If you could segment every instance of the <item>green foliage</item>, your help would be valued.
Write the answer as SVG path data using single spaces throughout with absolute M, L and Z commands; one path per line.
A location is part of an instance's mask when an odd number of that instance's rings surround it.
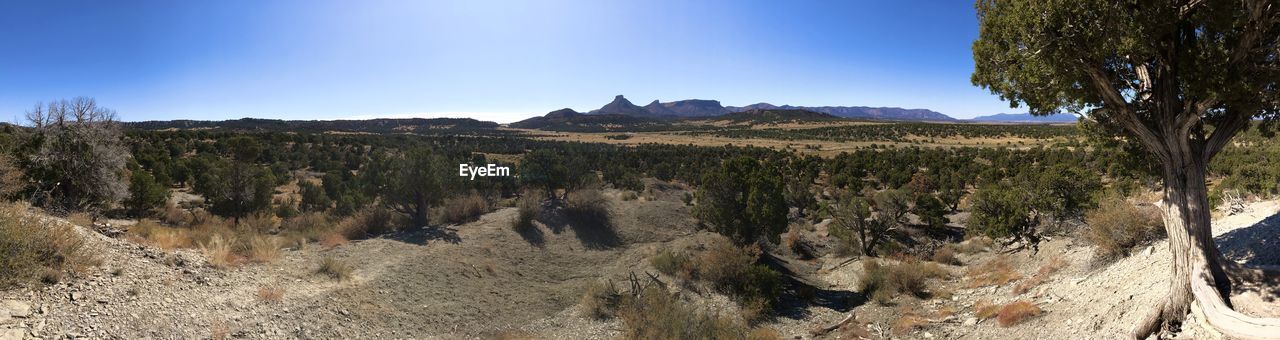
M 308 181 L 300 180 L 298 184 L 301 201 L 299 204 L 299 209 L 304 212 L 322 212 L 329 209 L 332 203 L 330 197 L 321 186 L 318 186 Z
M 228 165 L 222 166 L 213 169 L 202 182 L 209 183 L 201 194 L 212 203 L 210 211 L 221 216 L 232 217 L 238 225 L 240 219 L 259 211 L 266 209 L 270 206 L 275 182 L 274 176 L 268 171 L 260 167 L 239 162 Z
M 992 238 L 1011 236 L 1020 236 L 1030 232 L 1037 222 L 1032 217 L 1032 208 L 1024 191 L 1006 182 L 986 186 L 977 190 L 972 197 L 971 215 L 968 221 L 968 228 L 974 231 Z
M 387 204 L 393 209 L 409 216 L 414 227 L 423 227 L 429 224 L 428 213 L 430 208 L 440 203 L 458 189 L 457 176 L 449 176 L 456 172 L 456 162 L 453 168 L 445 157 L 426 148 L 417 148 L 410 151 L 392 163 L 391 183 L 386 189 Z
M 124 177 L 126 164 L 130 153 L 123 143 L 120 129 L 113 110 L 97 106 L 96 101 L 91 98 L 80 97 L 69 101 L 63 100 L 51 102 L 45 107 L 37 106 L 27 114 L 31 124 L 30 134 L 19 148 L 18 154 L 26 156 L 22 163 L 27 178 L 33 182 L 35 192 L 32 196 L 35 205 L 62 212 L 86 210 L 98 212 L 103 211 L 127 197 L 129 189 Z
M 945 208 L 942 201 L 932 195 L 926 194 L 916 196 L 914 206 L 912 210 L 915 215 L 917 215 L 924 224 L 930 227 L 937 228 L 943 227 L 948 221 L 945 215 Z
M 1098 176 L 1078 166 L 1061 162 L 1039 172 L 1039 176 L 1035 178 L 1035 182 L 1027 185 L 1032 187 L 1031 197 L 1033 208 L 1042 213 L 1058 220 L 1063 220 L 1077 217 L 1085 211 L 1093 206 L 1095 201 L 1094 197 L 1101 189 L 1102 185 Z
M 776 243 L 787 224 L 787 208 L 782 194 L 783 190 L 781 178 L 769 165 L 750 158 L 741 157 L 727 160 L 717 169 L 708 171 L 702 178 L 701 185 L 696 194 L 698 204 L 694 209 L 694 215 L 711 226 L 713 230 L 728 237 L 738 244 L 747 244 L 766 238 Z
M 157 183 L 153 176 L 140 170 L 135 172 L 131 175 L 129 188 L 130 196 L 124 203 L 125 207 L 136 216 L 141 216 L 150 214 L 163 205 L 169 198 L 169 190 L 164 186 Z

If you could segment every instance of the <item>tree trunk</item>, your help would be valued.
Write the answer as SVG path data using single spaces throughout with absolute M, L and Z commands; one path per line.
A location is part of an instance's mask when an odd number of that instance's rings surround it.
M 1170 250 L 1173 255 L 1168 298 L 1160 306 L 1139 323 L 1133 335 L 1140 338 L 1155 332 L 1162 325 L 1175 326 L 1185 318 L 1193 301 L 1192 286 L 1193 271 L 1200 267 L 1212 275 L 1207 278 L 1223 298 L 1228 297 L 1231 287 L 1222 266 L 1221 257 L 1214 242 L 1211 230 L 1210 212 L 1205 181 L 1205 162 L 1191 154 L 1184 154 L 1179 161 L 1166 164 L 1164 170 L 1164 189 L 1162 202 L 1163 219 L 1169 243 Z

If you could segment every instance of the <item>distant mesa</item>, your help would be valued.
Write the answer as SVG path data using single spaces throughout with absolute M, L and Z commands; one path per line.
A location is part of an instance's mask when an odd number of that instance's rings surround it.
M 821 106 L 817 107 L 784 105 L 780 106 L 767 103 L 758 103 L 739 108 L 729 107 L 733 111 L 742 111 L 754 109 L 796 109 L 823 113 L 843 118 L 858 119 L 913 121 L 934 121 L 945 122 L 956 121 L 956 119 L 941 113 L 926 109 L 906 109 L 894 107 L 834 106 Z
M 650 115 L 664 117 L 678 117 L 681 115 L 675 111 L 668 108 L 657 100 L 655 100 L 642 108 L 648 111 Z
M 1028 113 L 1003 113 L 976 117 L 969 120 L 976 122 L 998 122 L 1021 123 L 1073 123 L 1078 120 L 1078 116 L 1074 114 L 1056 114 L 1044 116 L 1035 116 Z
M 656 100 L 642 107 L 633 104 L 622 95 L 617 95 L 613 101 L 596 110 L 586 113 L 592 115 L 617 114 L 655 118 L 702 118 L 722 116 L 727 114 L 752 110 L 770 110 L 774 109 L 801 110 L 822 113 L 842 118 L 915 121 L 939 121 L 948 122 L 957 120 L 947 115 L 926 109 L 906 109 L 894 107 L 830 106 L 813 107 L 784 105 L 780 106 L 767 103 L 759 103 L 741 107 L 723 106 L 718 100 L 693 99 L 664 102 Z
M 729 113 L 712 119 L 732 120 L 736 122 L 767 123 L 806 121 L 838 120 L 843 118 L 824 113 L 797 109 L 751 109 L 749 110 Z

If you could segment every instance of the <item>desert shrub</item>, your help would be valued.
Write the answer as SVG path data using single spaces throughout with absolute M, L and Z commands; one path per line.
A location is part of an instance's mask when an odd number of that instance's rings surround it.
M 594 189 L 582 189 L 567 194 L 566 214 L 570 217 L 581 222 L 607 222 L 610 216 L 608 199 L 601 191 Z
M 864 272 L 859 284 L 859 290 L 864 294 L 869 294 L 872 300 L 883 305 L 889 304 L 895 296 L 902 294 L 909 294 L 917 298 L 926 298 L 930 297 L 929 279 L 947 276 L 946 270 L 933 263 L 927 263 L 911 258 L 905 258 L 895 264 L 883 264 L 874 260 L 869 260 L 863 263 Z
M 956 256 L 957 251 L 955 246 L 952 244 L 946 244 L 935 251 L 931 259 L 933 262 L 952 265 L 960 265 L 962 264 Z
M 669 250 L 662 250 L 650 259 L 650 263 L 655 269 L 664 274 L 671 275 L 678 275 L 688 279 L 690 274 L 687 270 L 692 269 L 690 258 L 685 254 Z
M 813 250 L 813 246 L 804 237 L 802 230 L 796 226 L 792 226 L 783 237 L 782 240 L 783 246 L 798 258 L 807 260 L 815 257 Z
M 583 315 L 602 320 L 611 318 L 616 315 L 622 295 L 617 290 L 612 284 L 598 281 L 589 285 L 580 301 L 579 306 Z
M 338 228 L 339 232 L 349 239 L 359 239 L 391 232 L 397 230 L 404 222 L 403 216 L 381 206 L 375 205 L 370 205 L 361 209 L 339 223 Z
M 24 175 L 22 170 L 8 153 L 0 152 L 0 199 L 8 198 L 21 190 L 25 184 L 23 179 Z
M 994 242 L 991 238 L 984 236 L 975 236 L 955 245 L 953 249 L 965 254 L 972 254 L 981 252 L 990 249 Z
M 303 236 L 309 242 L 318 241 L 324 237 L 332 231 L 334 227 L 325 215 L 321 213 L 310 212 L 301 214 L 292 218 L 284 220 L 281 224 L 281 228 L 287 234 Z
M 1031 277 L 1020 282 L 1014 287 L 1013 292 L 1016 294 L 1023 294 L 1046 281 L 1053 274 L 1066 267 L 1068 264 L 1060 255 L 1052 257 L 1038 269 L 1037 273 Z
M 165 206 L 163 216 L 163 222 L 170 225 L 175 226 L 190 225 L 192 222 L 192 216 L 189 212 L 177 206 L 176 202 L 170 201 Z
M 1119 198 L 1111 198 L 1097 209 L 1087 213 L 1086 218 L 1087 227 L 1084 233 L 1085 239 L 1096 246 L 1095 251 L 1095 259 L 1100 262 L 1110 262 L 1128 255 L 1136 247 L 1148 244 L 1165 236 L 1161 217 L 1155 207 L 1137 207 Z
M 39 280 L 48 283 L 59 282 L 65 272 L 81 270 L 98 262 L 74 227 L 26 213 L 23 208 L 17 205 L 0 206 L 0 288 L 29 283 Z
M 258 290 L 256 295 L 259 300 L 269 302 L 279 302 L 282 300 L 285 293 L 285 288 L 280 286 L 276 286 L 263 286 Z
M 250 232 L 257 233 L 267 233 L 275 229 L 277 225 L 275 220 L 273 214 L 261 213 L 257 213 L 245 217 L 241 219 L 241 227 L 244 228 Z
M 1023 276 L 1014 270 L 1010 259 L 1004 255 L 1000 255 L 979 265 L 970 267 L 966 271 L 966 277 L 970 280 L 968 285 L 970 288 L 995 285 L 1000 286 L 1019 279 Z
M 345 262 L 331 257 L 323 257 L 315 273 L 324 275 L 336 280 L 344 281 L 350 278 L 353 271 L 353 268 Z
M 764 265 L 754 264 L 760 253 L 758 247 L 740 248 L 725 238 L 716 238 L 690 263 L 692 275 L 711 283 L 717 290 L 734 296 L 738 303 L 755 313 L 748 321 L 756 321 L 771 314 L 773 304 L 781 292 L 782 275 Z
M 649 287 L 638 296 L 627 295 L 619 312 L 624 324 L 624 337 L 630 339 L 727 339 L 738 338 L 749 331 L 745 325 L 731 318 L 713 314 L 700 313 L 693 308 L 682 303 L 677 296 L 657 287 Z
M 1023 300 L 1019 300 L 1002 306 L 996 316 L 998 325 L 1002 327 L 1008 327 L 1020 323 L 1026 319 L 1041 314 L 1042 310 L 1033 303 Z
M 443 224 L 458 224 L 468 222 L 474 220 L 491 209 L 488 200 L 482 195 L 475 191 L 471 191 L 470 194 L 453 197 L 445 200 L 440 208 L 439 218 Z
M 542 201 L 545 196 L 543 193 L 535 191 L 527 191 L 519 197 L 516 202 L 517 214 L 516 218 L 513 222 L 513 229 L 521 230 L 534 227 L 533 222 L 541 212 L 542 208 Z

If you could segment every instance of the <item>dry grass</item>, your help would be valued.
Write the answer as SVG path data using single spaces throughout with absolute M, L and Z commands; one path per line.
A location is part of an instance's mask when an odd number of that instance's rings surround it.
M 533 222 L 541 212 L 542 208 L 541 202 L 545 194 L 539 191 L 526 191 L 516 200 L 517 214 L 512 227 L 518 231 L 527 230 L 534 227 Z
M 342 233 L 347 239 L 360 239 L 376 235 L 392 232 L 399 229 L 399 226 L 403 224 L 403 216 L 396 213 L 384 207 L 376 205 L 369 205 L 356 212 L 356 213 L 340 222 L 338 226 L 338 232 Z
M 966 254 L 973 254 L 989 250 L 993 246 L 994 242 L 992 239 L 985 236 L 976 236 L 957 244 L 953 248 L 957 251 Z
M 582 315 L 601 320 L 609 319 L 616 315 L 622 296 L 612 284 L 598 281 L 589 285 L 581 299 L 579 305 Z
M 66 272 L 80 272 L 101 262 L 89 248 L 85 241 L 72 226 L 60 223 L 54 220 L 27 213 L 24 206 L 17 204 L 7 204 L 0 207 L 0 288 L 37 282 L 54 283 L 61 281 Z
M 336 280 L 343 281 L 350 279 L 353 271 L 353 269 L 349 264 L 331 257 L 324 257 L 321 261 L 315 273 L 324 275 Z
M 87 213 L 81 212 L 76 212 L 68 215 L 65 219 L 69 222 L 76 225 L 81 226 L 87 227 L 91 226 L 95 218 L 91 215 Z
M 935 263 L 922 262 L 913 258 L 907 257 L 894 264 L 882 264 L 878 261 L 870 260 L 863 262 L 864 273 L 859 282 L 859 291 L 870 296 L 873 300 L 882 305 L 887 305 L 891 303 L 893 298 L 901 294 L 908 294 L 917 298 L 932 298 L 932 290 L 928 285 L 928 279 L 941 278 L 949 275 L 948 271 Z
M 177 206 L 177 204 L 171 200 L 166 203 L 162 217 L 164 223 L 174 226 L 186 225 L 190 225 L 193 218 L 191 213 Z
M 201 244 L 200 248 L 202 252 L 206 257 L 209 264 L 215 268 L 221 269 L 225 269 L 233 267 L 243 262 L 244 258 L 234 252 L 232 244 L 225 240 L 219 235 L 215 235 L 207 242 Z
M 650 263 L 655 269 L 664 274 L 683 278 L 687 280 L 693 279 L 697 269 L 691 264 L 692 262 L 689 256 L 683 253 L 673 251 L 664 249 L 654 256 L 650 258 Z
M 1020 295 L 1041 284 L 1048 280 L 1052 275 L 1068 265 L 1068 263 L 1060 256 L 1053 256 L 1038 269 L 1037 273 L 1030 278 L 1024 280 L 1014 287 L 1013 292 Z
M 270 302 L 280 302 L 283 298 L 285 294 L 285 288 L 280 286 L 272 285 L 270 286 L 264 286 L 259 289 L 256 294 L 257 298 L 261 301 Z
M 957 251 L 955 246 L 952 244 L 946 244 L 934 252 L 931 258 L 932 261 L 938 263 L 952 265 L 963 265 L 956 256 Z
M 1014 270 L 1011 260 L 1005 255 L 1000 255 L 979 265 L 971 267 L 967 270 L 965 276 L 969 279 L 967 287 L 972 288 L 987 286 L 1001 286 L 1013 281 L 1020 280 L 1022 276 Z
M 331 249 L 340 246 L 345 245 L 350 241 L 341 233 L 334 232 L 336 233 L 331 233 L 324 235 L 319 241 L 320 246 L 326 249 Z
M 1018 324 L 1031 317 L 1037 316 L 1042 313 L 1041 309 L 1033 303 L 1023 300 L 1019 300 L 1002 306 L 996 316 L 998 325 L 1002 327 L 1007 327 Z
M 281 247 L 276 237 L 265 235 L 254 235 L 249 237 L 244 245 L 246 248 L 243 252 L 248 261 L 255 263 L 265 263 L 274 261 L 280 258 L 282 254 Z
M 249 216 L 240 219 L 240 228 L 257 233 L 267 233 L 277 228 L 278 224 L 277 219 L 273 214 L 260 213 Z
M 997 315 L 1001 308 L 1001 306 L 993 303 L 987 299 L 981 299 L 974 303 L 974 313 L 977 318 L 982 319 L 988 319 Z
M 444 201 L 436 215 L 443 224 L 458 224 L 472 221 L 491 210 L 488 200 L 482 195 L 475 191 L 471 191 L 469 194 L 448 199 Z
M 306 239 L 309 243 L 319 241 L 329 234 L 334 233 L 334 226 L 329 220 L 327 216 L 321 213 L 309 212 L 287 219 L 280 225 L 285 234 L 292 235 Z
M 1112 198 L 1099 205 L 1099 208 L 1088 213 L 1085 219 L 1088 226 L 1084 233 L 1084 238 L 1096 246 L 1094 259 L 1098 263 L 1108 263 L 1128 255 L 1136 247 L 1148 244 L 1166 236 L 1158 209 L 1152 206 L 1138 207 L 1131 204 L 1120 198 Z
M 676 296 L 659 287 L 651 286 L 635 297 L 629 295 L 625 298 L 619 313 L 624 325 L 623 336 L 629 339 L 727 339 L 738 338 L 749 331 L 745 325 L 731 318 L 719 315 L 700 313 L 695 309 L 686 305 Z
M 899 336 L 907 334 L 929 323 L 929 321 L 923 317 L 913 314 L 907 314 L 899 317 L 892 322 L 891 331 L 894 335 L 899 335 Z

